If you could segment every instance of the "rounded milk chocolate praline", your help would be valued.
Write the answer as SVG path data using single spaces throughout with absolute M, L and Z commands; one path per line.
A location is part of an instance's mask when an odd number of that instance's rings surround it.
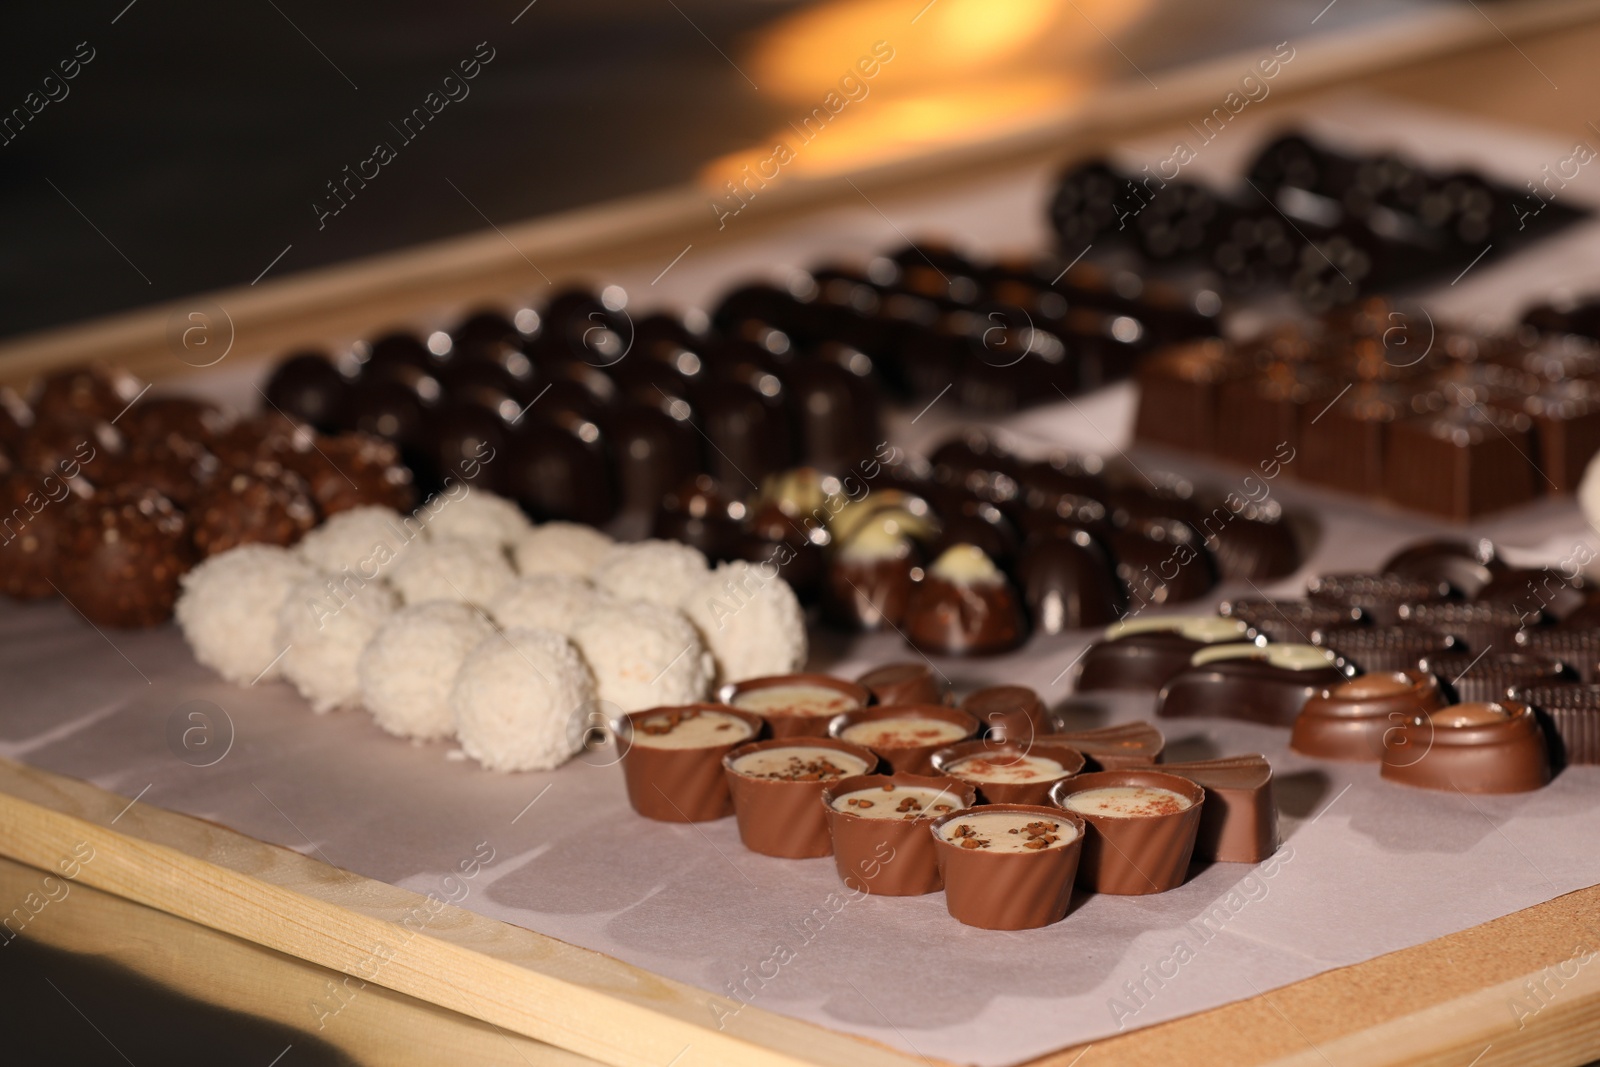
M 393 443 L 367 434 L 352 432 L 316 439 L 316 448 L 290 453 L 283 462 L 305 481 L 318 512 L 324 516 L 369 505 L 390 507 L 403 513 L 415 506 L 416 497 L 411 470 L 401 462 L 399 451 Z
M 36 600 L 56 595 L 57 564 L 64 512 L 71 494 L 88 492 L 81 479 L 64 482 L 58 478 L 48 482 L 32 472 L 16 472 L 0 481 L 0 592 L 18 600 Z
M 982 550 L 971 544 L 955 544 L 945 550 L 933 564 L 913 592 L 906 610 L 904 631 L 911 644 L 926 652 L 954 655 L 982 655 L 1006 651 L 1021 644 L 1028 632 L 1020 598 L 1005 576 Z
M 187 511 L 195 549 L 205 558 L 244 544 L 257 543 L 287 546 L 294 544 L 317 523 L 317 512 L 301 477 L 275 463 L 265 461 L 255 464 L 252 469 L 223 472 L 198 497 Z
M 61 594 L 93 624 L 122 628 L 155 626 L 169 618 L 178 594 L 180 579 L 195 560 L 185 517 L 167 498 L 152 490 L 126 486 L 96 493 L 92 498 L 74 500 L 65 513 L 57 569 Z

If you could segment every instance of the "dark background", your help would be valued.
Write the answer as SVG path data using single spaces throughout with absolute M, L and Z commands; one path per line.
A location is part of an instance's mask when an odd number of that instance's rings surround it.
M 8 114 L 85 40 L 96 52 L 59 102 L 49 103 L 0 154 L 0 337 L 230 285 L 250 283 L 291 243 L 269 278 L 483 227 L 485 216 L 499 224 L 684 181 L 709 159 L 755 142 L 788 114 L 782 103 L 754 89 L 732 65 L 751 36 L 800 6 L 800 0 L 534 0 L 469 3 L 310 4 L 303 0 L 245 0 L 228 6 L 177 0 L 96 0 L 88 3 L 11 5 L 0 41 L 0 115 Z M 1311 25 L 1327 0 L 1216 0 L 1205 5 L 1163 4 L 1116 42 L 1126 58 L 1147 72 L 1293 35 L 1296 40 L 1449 0 L 1339 0 Z M 496 53 L 462 102 L 449 104 L 414 142 L 401 146 L 388 123 L 397 122 L 484 40 Z M 328 181 L 366 157 L 380 138 L 394 143 L 400 155 L 320 232 L 312 205 Z M 1104 70 L 1137 78 L 1107 46 Z

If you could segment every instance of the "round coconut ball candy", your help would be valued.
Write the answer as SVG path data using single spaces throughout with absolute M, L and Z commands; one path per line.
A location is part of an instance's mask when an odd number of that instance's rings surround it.
M 512 545 L 512 553 L 517 571 L 524 576 L 547 575 L 566 575 L 587 578 L 595 571 L 615 543 L 611 537 L 592 527 L 570 522 L 552 521 L 533 528 Z
M 545 629 L 568 635 L 580 619 L 595 607 L 612 602 L 614 598 L 595 589 L 593 585 L 584 579 L 567 575 L 547 574 L 521 578 L 501 590 L 486 606 L 491 617 L 503 628 L 526 628 Z
M 441 538 L 413 546 L 387 576 L 405 603 L 420 603 L 432 600 L 464 601 L 476 605 L 485 605 L 515 580 L 515 576 L 501 549 L 464 540 Z
M 202 556 L 212 556 L 244 544 L 258 543 L 286 546 L 296 543 L 316 525 L 316 512 L 302 478 L 278 464 L 263 460 L 248 470 L 237 470 L 220 475 L 196 497 L 188 512 L 195 547 Z
M 752 678 L 790 673 L 799 669 L 806 663 L 808 652 L 804 613 L 792 588 L 768 565 L 736 561 L 718 566 L 681 601 L 681 608 L 700 632 L 717 665 L 719 682 L 724 684 Z
M 581 750 L 596 696 L 594 680 L 573 644 L 559 634 L 541 630 L 514 628 L 483 640 L 466 658 L 456 676 L 449 700 L 461 749 L 488 769 L 500 771 L 548 770 L 557 767 Z
M 269 545 L 245 545 L 211 556 L 182 577 L 182 591 L 175 605 L 175 618 L 196 660 L 230 681 L 243 686 L 279 677 L 284 647 L 277 642 L 278 617 L 291 589 L 308 579 L 320 577 L 316 569 L 287 549 Z
M 496 631 L 478 610 L 464 603 L 436 601 L 404 606 L 387 618 L 361 653 L 358 663 L 362 702 L 382 729 L 397 736 L 427 739 L 449 736 L 455 728 L 449 697 L 458 671 L 472 649 Z
M 533 530 L 533 526 L 515 502 L 481 489 L 467 488 L 456 496 L 445 494 L 432 497 L 418 510 L 417 518 L 425 521 L 424 531 L 429 539 L 457 539 L 498 549 L 502 549 L 521 540 Z
M 154 490 L 125 485 L 109 491 L 99 491 L 91 498 L 74 500 L 65 512 L 57 562 L 57 582 L 64 597 L 93 624 L 125 628 L 156 626 L 170 618 L 179 590 L 179 581 L 195 561 L 186 520 L 169 499 Z
M 655 707 L 687 704 L 704 700 L 714 679 L 715 665 L 695 629 L 678 610 L 640 601 L 599 604 L 575 624 L 571 637 L 593 675 L 599 698 L 625 713 Z
M 618 544 L 609 549 L 591 574 L 591 579 L 599 589 L 621 600 L 641 600 L 676 609 L 711 574 L 705 555 L 689 545 L 663 540 L 648 540 L 628 544 Z
M 319 714 L 359 703 L 361 695 L 358 661 L 366 645 L 398 606 L 398 597 L 384 584 L 373 580 L 357 586 L 354 579 L 343 581 L 332 575 L 317 574 L 292 586 L 278 614 L 278 647 L 288 647 L 281 661 L 282 673 Z
M 409 520 L 392 508 L 380 506 L 363 506 L 335 514 L 307 534 L 297 546 L 298 554 L 318 569 L 333 574 L 340 574 L 347 569 L 364 579 L 388 575 L 419 534 Z

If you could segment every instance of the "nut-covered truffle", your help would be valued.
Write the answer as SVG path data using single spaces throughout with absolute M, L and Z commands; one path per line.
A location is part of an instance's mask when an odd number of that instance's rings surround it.
M 57 569 L 60 592 L 93 624 L 124 628 L 156 626 L 171 616 L 181 578 L 195 560 L 185 519 L 169 499 L 153 490 L 124 486 L 73 501 L 64 518 Z

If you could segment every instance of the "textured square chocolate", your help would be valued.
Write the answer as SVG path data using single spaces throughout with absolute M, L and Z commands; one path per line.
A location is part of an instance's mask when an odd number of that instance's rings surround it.
M 1385 464 L 1384 497 L 1401 506 L 1459 520 L 1527 502 L 1536 496 L 1530 421 L 1526 415 L 1504 413 L 1481 403 L 1448 408 L 1439 414 L 1394 422 L 1389 429 L 1389 453 Z

